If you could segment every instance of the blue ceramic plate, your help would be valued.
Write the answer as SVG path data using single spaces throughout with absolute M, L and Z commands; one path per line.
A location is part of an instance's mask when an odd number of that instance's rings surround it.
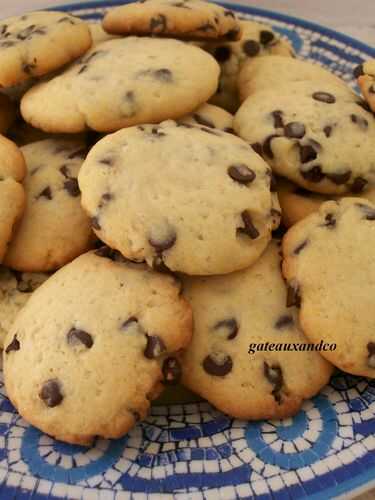
M 125 437 L 117 441 L 97 440 L 91 449 L 59 443 L 27 424 L 17 413 L 7 399 L 0 381 L 0 498 L 8 500 L 59 498 L 96 500 L 129 499 L 197 499 L 225 500 L 257 498 L 264 499 L 326 499 L 342 495 L 346 498 L 375 485 L 375 381 L 338 374 L 318 397 L 305 403 L 300 413 L 292 419 L 251 423 L 230 418 L 217 411 L 205 402 L 154 406 L 148 419 L 136 427 Z M 268 23 L 291 40 L 297 52 L 303 57 L 319 61 L 353 85 L 352 69 L 364 59 L 375 56 L 375 50 L 353 39 L 318 25 L 283 15 L 246 6 L 228 5 L 244 17 Z M 65 6 L 58 10 L 67 10 L 88 20 L 99 20 L 111 6 L 125 2 L 109 0 Z

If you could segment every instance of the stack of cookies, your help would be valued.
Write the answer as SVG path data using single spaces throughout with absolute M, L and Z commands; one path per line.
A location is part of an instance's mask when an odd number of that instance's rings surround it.
M 151 403 L 166 387 L 179 381 L 229 415 L 247 419 L 282 418 L 293 415 L 328 382 L 335 366 L 354 374 L 375 376 L 374 304 L 375 264 L 370 247 L 375 239 L 375 206 L 369 201 L 375 192 L 375 119 L 365 103 L 336 76 L 311 63 L 295 59 L 292 47 L 269 27 L 250 21 L 239 21 L 231 10 L 199 0 L 147 0 L 110 9 L 100 25 L 92 25 L 63 12 L 38 12 L 4 20 L 0 26 L 0 133 L 0 175 L 1 207 L 0 230 L 0 341 L 3 351 L 5 384 L 9 398 L 27 421 L 60 440 L 88 445 L 95 436 L 120 437 L 146 416 Z M 371 103 L 371 65 L 357 72 Z M 275 235 L 282 219 L 289 230 L 281 242 Z M 334 350 L 319 352 L 313 346 L 321 342 L 337 345 Z M 284 348 L 303 345 L 305 349 Z

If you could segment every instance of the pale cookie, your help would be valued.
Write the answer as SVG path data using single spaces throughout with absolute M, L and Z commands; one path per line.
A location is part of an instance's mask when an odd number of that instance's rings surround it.
M 337 200 L 341 198 L 341 196 L 317 194 L 297 186 L 286 179 L 279 178 L 277 181 L 277 192 L 282 214 L 282 222 L 286 227 L 290 227 L 312 213 L 316 212 L 323 203 L 330 200 Z M 356 196 L 364 198 L 375 204 L 375 188 L 370 188 Z
M 243 65 L 238 78 L 238 86 L 240 101 L 242 102 L 251 94 L 258 90 L 262 90 L 268 88 L 273 89 L 277 92 L 282 87 L 298 82 L 306 82 L 315 81 L 319 84 L 330 83 L 347 88 L 347 84 L 342 79 L 316 63 L 309 61 L 291 58 L 286 58 L 279 55 L 271 55 L 266 58 L 256 58 L 248 60 Z
M 16 110 L 15 106 L 7 95 L 0 93 L 0 134 L 5 134 L 9 128 L 15 120 L 16 116 Z
M 210 102 L 223 107 L 231 112 L 235 112 L 239 106 L 239 100 L 237 90 L 237 82 L 240 70 L 245 62 L 261 56 L 266 56 L 275 54 L 286 57 L 294 57 L 294 52 L 290 43 L 279 36 L 269 26 L 252 21 L 244 20 L 240 20 L 242 31 L 241 39 L 236 42 L 208 43 L 203 47 L 215 57 L 221 67 L 221 74 L 217 93 L 211 98 Z
M 329 380 L 333 367 L 321 357 L 318 352 L 307 350 L 295 352 L 285 350 L 283 345 L 304 344 L 308 343 L 298 325 L 298 310 L 285 308 L 287 291 L 280 270 L 279 246 L 273 241 L 256 263 L 246 270 L 222 276 L 183 279 L 183 294 L 192 304 L 194 319 L 193 339 L 182 359 L 183 382 L 187 387 L 205 398 L 220 410 L 234 417 L 244 419 L 268 419 L 289 417 L 297 413 L 303 402 L 316 394 Z M 267 344 L 274 347 L 271 352 L 256 350 Z
M 255 147 L 278 175 L 286 177 L 300 186 L 315 192 L 330 194 L 359 193 L 370 187 L 375 185 L 375 117 L 362 107 L 362 102 L 349 88 L 332 83 L 310 81 L 312 82 L 297 82 L 276 90 L 269 88 L 257 91 L 246 99 L 235 116 L 234 121 L 234 128 L 237 134 Z
M 289 306 L 300 305 L 300 321 L 303 330 L 311 342 L 318 343 L 322 340 L 327 343 L 336 344 L 336 350 L 322 351 L 322 355 L 340 369 L 353 374 L 375 378 L 375 261 L 373 255 L 375 240 L 375 206 L 367 200 L 358 198 L 344 198 L 339 201 L 330 201 L 323 204 L 317 212 L 309 216 L 291 228 L 284 237 L 282 249 L 284 257 L 283 273 L 289 285 L 287 302 Z
M 370 60 L 366 61 L 357 67 L 354 71 L 354 76 L 358 79 L 358 83 L 360 87 L 364 98 L 373 112 L 375 112 L 375 58 Z
M 92 43 L 89 29 L 87 24 L 78 18 L 63 12 L 40 11 L 28 13 L 24 15 L 1 20 L 0 29 L 0 86 L 7 87 L 18 84 L 35 76 L 39 77 L 57 69 L 72 61 L 88 50 Z
M 28 172 L 24 183 L 27 199 L 26 209 L 7 251 L 4 262 L 7 266 L 20 271 L 40 272 L 57 269 L 85 251 L 90 247 L 93 237 L 89 220 L 80 205 L 80 193 L 77 180 L 77 175 L 86 153 L 85 143 L 79 140 L 49 139 L 27 145 L 21 148 L 25 158 Z
M 183 118 L 179 119 L 177 123 L 185 123 L 195 125 L 200 125 L 211 128 L 215 128 L 229 133 L 234 133 L 233 126 L 233 115 L 221 108 L 217 106 L 210 104 L 206 103 L 201 106 L 192 113 Z
M 254 153 L 251 147 L 239 138 L 212 128 L 182 124 L 169 121 L 158 126 L 146 125 L 124 129 L 99 141 L 91 150 L 84 163 L 79 175 L 79 183 L 82 193 L 82 204 L 92 219 L 93 228 L 100 239 L 132 260 L 146 260 L 149 265 L 192 274 L 211 274 L 226 273 L 246 267 L 256 260 L 269 242 L 274 224 L 273 206 L 270 189 L 270 170 L 264 161 Z
M 25 195 L 23 186 L 21 184 L 26 172 L 26 168 L 24 158 L 21 152 L 13 142 L 1 135 L 0 136 L 0 261 L 1 263 L 13 234 L 15 226 L 22 215 L 25 207 Z
M 180 296 L 180 289 L 174 277 L 157 273 L 143 265 L 129 264 L 105 247 L 99 250 L 82 255 L 56 273 L 35 292 L 20 313 L 6 339 L 4 353 L 4 375 L 7 394 L 21 415 L 30 423 L 55 438 L 72 443 L 90 444 L 94 437 L 117 438 L 129 431 L 140 419 L 144 419 L 150 406 L 150 400 L 160 393 L 163 381 L 170 382 L 181 373 L 173 353 L 185 347 L 191 339 L 192 317 L 190 305 Z
M 24 119 L 36 127 L 51 132 L 79 132 L 89 128 L 99 131 L 111 131 L 141 123 L 156 123 L 169 118 L 179 118 L 192 111 L 208 100 L 217 88 L 219 67 L 213 57 L 199 48 L 177 40 L 167 39 L 128 37 L 129 38 L 111 40 L 97 45 L 83 58 L 71 65 L 61 74 L 50 80 L 36 85 L 25 94 L 21 102 L 21 111 Z
M 103 28 L 109 33 L 125 35 L 151 35 L 190 39 L 222 39 L 235 40 L 240 37 L 240 27 L 235 15 L 232 11 L 214 3 L 207 2 L 200 0 L 143 0 L 114 8 L 108 11 L 103 20 Z
M 19 312 L 26 303 L 35 289 L 43 283 L 49 276 L 47 273 L 20 273 L 12 271 L 4 267 L 0 266 L 0 348 L 2 349 L 4 344 L 4 340 Z

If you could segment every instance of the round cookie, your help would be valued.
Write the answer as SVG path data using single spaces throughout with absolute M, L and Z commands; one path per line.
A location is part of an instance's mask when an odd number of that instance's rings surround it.
M 0 29 L 0 86 L 7 87 L 16 85 L 33 77 L 44 75 L 59 68 L 75 59 L 88 50 L 92 43 L 89 29 L 87 24 L 78 18 L 64 12 L 39 11 L 28 13 L 24 15 L 1 20 Z
M 7 394 L 22 416 L 33 425 L 55 438 L 72 443 L 89 444 L 95 436 L 114 438 L 124 435 L 141 419 L 145 418 L 152 399 L 161 392 L 163 378 L 168 384 L 180 371 L 173 354 L 186 346 L 191 339 L 192 317 L 190 305 L 180 296 L 180 288 L 174 277 L 154 272 L 143 265 L 127 263 L 108 248 L 104 247 L 96 251 L 84 254 L 57 272 L 35 292 L 20 313 L 6 339 L 4 354 L 4 375 Z
M 16 110 L 15 106 L 7 95 L 0 93 L 0 134 L 5 134 L 8 130 L 15 120 L 16 116 Z
M 0 231 L 0 263 L 2 261 L 14 231 L 14 227 L 22 215 L 25 207 L 25 196 L 24 189 L 21 183 L 26 173 L 26 168 L 24 158 L 21 152 L 13 142 L 1 135 L 0 136 Z
M 239 101 L 237 89 L 237 82 L 240 70 L 245 62 L 261 56 L 266 56 L 274 54 L 286 57 L 293 57 L 294 53 L 291 44 L 272 31 L 271 27 L 254 21 L 242 20 L 240 22 L 242 31 L 241 40 L 234 42 L 208 43 L 203 47 L 212 54 L 221 66 L 221 74 L 217 93 L 209 101 L 226 109 L 231 112 L 236 112 L 239 106 Z
M 329 195 L 324 195 L 311 192 L 299 187 L 285 179 L 278 178 L 277 183 L 277 192 L 282 214 L 282 222 L 286 227 L 290 227 L 312 213 L 316 212 L 323 203 L 329 200 L 341 199 L 341 196 Z M 365 198 L 375 204 L 375 188 L 371 188 L 358 195 L 360 197 Z
M 49 276 L 47 273 L 17 273 L 0 265 L 0 348 L 2 349 L 4 345 L 4 340 L 19 312 L 33 293 Z
M 359 198 L 344 198 L 339 201 L 329 201 L 323 204 L 319 210 L 292 227 L 284 237 L 282 248 L 284 258 L 282 270 L 289 286 L 288 291 L 288 305 L 300 305 L 300 321 L 303 330 L 310 341 L 317 343 L 321 341 L 337 344 L 335 350 L 322 351 L 322 355 L 337 367 L 352 374 L 370 377 L 375 377 L 375 264 L 373 250 L 375 243 L 375 206 L 367 200 Z
M 218 129 L 230 133 L 234 133 L 233 126 L 233 115 L 221 108 L 217 106 L 211 104 L 205 103 L 192 113 L 183 118 L 179 119 L 177 123 L 185 123 L 193 125 L 201 125 L 206 127 Z
M 354 71 L 355 76 L 358 80 L 358 85 L 360 86 L 362 94 L 364 98 L 373 112 L 375 112 L 375 58 L 370 60 L 366 61 L 357 67 Z
M 192 111 L 205 102 L 216 90 L 219 73 L 219 66 L 211 56 L 199 48 L 177 40 L 133 37 L 110 40 L 97 45 L 83 58 L 69 66 L 64 72 L 48 81 L 37 84 L 24 95 L 21 102 L 21 111 L 25 120 L 34 126 L 49 132 L 73 133 L 82 131 L 89 127 L 98 131 L 112 131 L 140 123 L 157 123 L 168 118 L 179 118 Z M 54 102 L 53 108 L 47 103 Z
M 280 271 L 279 246 L 274 240 L 254 265 L 245 270 L 224 276 L 193 278 L 186 277 L 183 281 L 183 294 L 192 304 L 194 319 L 193 339 L 182 358 L 182 382 L 190 389 L 207 399 L 220 410 L 234 417 L 244 419 L 268 419 L 289 417 L 297 413 L 304 400 L 312 397 L 328 382 L 332 371 L 332 366 L 317 352 L 309 350 L 294 352 L 274 347 L 280 344 L 308 343 L 298 325 L 298 311 L 294 308 L 287 310 L 286 305 L 286 287 Z M 266 343 L 274 346 L 272 352 L 257 350 L 260 345 L 265 348 Z
M 298 185 L 315 192 L 330 194 L 359 193 L 370 187 L 375 185 L 375 117 L 364 109 L 356 94 L 346 87 L 326 82 L 301 82 L 290 84 L 277 90 L 268 88 L 250 95 L 241 106 L 234 119 L 234 129 L 238 135 L 255 146 L 257 151 L 262 151 L 264 158 L 277 174 L 286 177 Z
M 199 0 L 145 0 L 117 7 L 108 11 L 103 20 L 103 28 L 109 33 L 125 35 L 151 35 L 190 39 L 220 39 L 237 40 L 241 34 L 239 24 L 233 12 L 219 5 Z
M 226 273 L 246 267 L 257 259 L 268 243 L 274 224 L 270 186 L 270 171 L 265 162 L 243 141 L 237 137 L 208 127 L 180 124 L 170 121 L 157 126 L 145 125 L 124 129 L 99 141 L 91 150 L 84 163 L 79 175 L 79 183 L 82 193 L 82 204 L 92 219 L 92 227 L 100 239 L 132 260 L 146 260 L 149 265 L 158 267 L 162 266 L 189 274 L 215 274 Z
M 242 102 L 250 95 L 256 91 L 268 88 L 276 90 L 284 86 L 288 86 L 297 82 L 306 82 L 315 81 L 318 83 L 329 83 L 340 86 L 346 89 L 347 85 L 342 79 L 316 63 L 310 61 L 292 58 L 286 58 L 279 55 L 270 55 L 266 58 L 258 58 L 248 59 L 242 66 L 238 79 L 238 86 L 240 101 Z
M 77 175 L 86 153 L 86 147 L 84 141 L 73 139 L 49 139 L 29 144 L 21 148 L 25 158 L 28 172 L 24 183 L 27 199 L 26 210 L 9 246 L 4 261 L 7 266 L 20 271 L 39 272 L 54 270 L 68 262 L 88 249 L 91 245 L 93 238 L 89 220 L 80 205 L 80 193 L 77 180 Z

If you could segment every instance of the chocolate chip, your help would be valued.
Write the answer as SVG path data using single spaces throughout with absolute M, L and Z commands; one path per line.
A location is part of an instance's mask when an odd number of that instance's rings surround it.
M 258 154 L 262 157 L 263 151 L 262 145 L 258 142 L 256 143 L 251 144 L 252 149 Z
M 57 22 L 60 23 L 68 23 L 74 25 L 75 23 L 73 19 L 67 16 L 66 16 L 62 18 Z
M 272 231 L 272 238 L 276 239 L 277 240 L 281 240 L 284 236 L 286 233 L 288 229 L 281 223 L 278 227 Z
M 362 192 L 367 184 L 368 184 L 368 181 L 365 179 L 359 176 L 355 178 L 351 186 L 351 192 L 357 194 Z
M 282 119 L 283 112 L 280 110 L 276 110 L 272 112 L 271 112 L 274 122 L 274 128 L 283 128 L 284 124 L 283 123 L 283 117 Z
M 241 213 L 241 217 L 244 224 L 244 227 L 237 228 L 237 232 L 241 234 L 245 234 L 251 238 L 251 239 L 255 239 L 259 237 L 260 233 L 259 232 L 254 225 L 253 225 L 251 216 L 249 212 L 249 211 L 246 210 Z
M 236 41 L 238 38 L 239 32 L 240 34 L 240 29 L 238 28 L 234 28 L 226 32 L 225 37 L 227 40 L 232 41 Z
M 39 394 L 40 400 L 41 398 L 46 405 L 51 408 L 59 405 L 63 400 L 63 396 L 61 392 L 59 380 L 55 379 L 50 379 L 44 383 L 42 388 Z
M 228 355 L 220 353 L 221 354 L 212 354 L 207 356 L 203 361 L 203 369 L 209 374 L 215 376 L 224 376 L 231 372 L 233 364 L 231 357 Z
M 229 176 L 235 181 L 241 184 L 248 184 L 254 181 L 256 177 L 255 172 L 244 164 L 236 164 L 229 167 L 227 171 Z
M 260 51 L 260 46 L 258 42 L 254 40 L 247 40 L 242 44 L 243 50 L 247 56 L 252 57 L 253 57 L 257 56 Z
M 333 127 L 331 126 L 325 126 L 323 130 L 325 135 L 327 138 L 331 137 Z
M 151 32 L 164 33 L 167 28 L 167 19 L 165 15 L 161 14 L 158 15 L 150 19 L 150 28 Z
M 290 315 L 281 315 L 277 320 L 274 325 L 274 328 L 281 330 L 294 324 L 294 321 L 292 316 Z
M 169 83 L 173 81 L 173 77 L 172 73 L 169 69 L 165 68 L 160 68 L 162 69 L 155 70 L 153 73 L 154 77 L 158 80 L 162 81 L 163 82 Z
M 361 130 L 367 130 L 368 126 L 368 122 L 365 118 L 358 115 L 352 114 L 350 116 L 351 120 L 354 124 L 358 125 Z
M 38 199 L 42 197 L 43 197 L 49 200 L 52 200 L 52 192 L 50 187 L 49 186 L 45 188 L 37 195 L 36 199 L 37 198 Z
M 235 132 L 233 128 L 231 127 L 225 127 L 224 130 L 224 132 L 232 134 L 235 134 Z
M 375 368 L 375 342 L 369 342 L 367 345 L 368 355 L 368 359 L 367 363 L 370 368 Z
M 197 31 L 208 32 L 212 31 L 216 31 L 217 30 L 215 26 L 209 22 L 207 22 L 197 28 Z
M 87 71 L 88 67 L 89 67 L 88 64 L 83 64 L 85 65 L 82 65 L 77 74 L 81 74 Z
M 353 74 L 355 78 L 360 78 L 358 77 L 364 75 L 364 70 L 362 62 L 361 64 L 360 64 L 354 68 L 353 73 Z
M 272 134 L 266 138 L 263 144 L 262 149 L 263 153 L 268 157 L 272 159 L 274 158 L 274 155 L 272 150 L 271 143 L 274 138 L 280 137 L 280 136 L 276 134 Z
M 69 170 L 67 166 L 68 165 L 63 165 L 59 170 L 65 178 L 71 178 L 71 175 Z
M 212 128 L 202 126 L 201 128 L 200 126 L 200 130 L 211 135 L 219 136 L 220 135 L 216 129 L 210 129 Z
M 231 55 L 231 51 L 230 47 L 226 46 L 218 46 L 220 47 L 216 47 L 213 54 L 216 60 L 220 63 L 222 63 L 230 59 Z
M 338 185 L 346 184 L 349 180 L 351 176 L 351 169 L 347 171 L 342 173 L 330 174 L 326 174 L 326 177 L 335 184 Z
M 238 324 L 235 318 L 230 318 L 228 319 L 222 320 L 216 323 L 214 327 L 214 330 L 219 330 L 223 329 L 227 330 L 227 334 L 226 338 L 227 340 L 231 340 L 235 338 L 237 336 L 239 328 Z
M 82 344 L 88 349 L 92 347 L 94 342 L 92 336 L 87 332 L 81 329 L 77 329 L 73 327 L 69 331 L 67 335 L 67 340 L 70 345 L 75 345 Z
M 84 159 L 87 153 L 87 149 L 85 148 L 79 148 L 68 155 L 68 159 L 73 159 L 80 158 Z
M 284 132 L 286 137 L 291 138 L 295 138 L 300 139 L 304 137 L 305 133 L 305 127 L 302 123 L 298 122 L 289 122 L 284 128 Z
M 286 306 L 289 307 L 295 306 L 299 308 L 301 304 L 301 300 L 300 293 L 298 285 L 294 285 L 290 284 L 287 289 L 287 297 Z
M 308 145 L 300 145 L 300 159 L 303 164 L 310 162 L 316 159 L 318 154 L 314 147 L 310 144 L 306 144 Z
M 67 180 L 64 183 L 64 189 L 73 197 L 77 197 L 80 195 L 80 191 L 77 179 L 72 178 Z
M 127 320 L 122 323 L 121 328 L 123 330 L 127 329 L 130 325 L 134 323 L 138 323 L 138 319 L 134 316 L 132 316 L 127 319 Z
M 94 229 L 99 230 L 101 230 L 101 226 L 99 222 L 99 218 L 96 216 L 95 216 L 91 218 L 91 225 Z
M 20 350 L 20 343 L 17 338 L 17 334 L 15 334 L 10 344 L 9 343 L 5 350 L 5 353 L 8 354 L 13 351 L 17 351 Z
M 107 258 L 115 262 L 120 262 L 122 263 L 131 262 L 123 256 L 120 252 L 116 251 L 105 245 L 103 245 L 94 252 L 95 255 L 99 257 Z
M 327 92 L 319 91 L 314 93 L 313 93 L 312 97 L 316 100 L 327 104 L 332 104 L 336 102 L 336 98 L 331 94 Z
M 153 359 L 160 356 L 162 354 L 166 351 L 166 347 L 163 341 L 160 337 L 155 335 L 151 335 L 151 336 L 146 334 L 147 342 L 146 347 L 144 351 L 144 356 L 149 359 Z
M 328 213 L 325 217 L 325 221 L 322 225 L 322 227 L 334 228 L 336 225 L 336 219 L 332 213 Z
M 365 220 L 374 221 L 375 219 L 375 208 L 372 207 L 368 205 L 361 203 L 357 203 L 357 205 L 364 214 L 365 216 Z
M 268 30 L 261 30 L 260 33 L 260 41 L 262 45 L 267 45 L 274 40 L 275 36 L 274 33 Z
M 312 167 L 308 170 L 302 170 L 301 168 L 300 172 L 303 178 L 308 181 L 314 183 L 318 183 L 323 179 L 325 175 L 323 174 L 320 166 L 318 165 L 317 165 Z
M 178 383 L 181 377 L 182 373 L 181 365 L 177 359 L 173 357 L 169 357 L 164 360 L 162 367 L 162 371 L 164 379 L 164 383 L 167 384 L 173 385 Z
M 281 404 L 281 397 L 280 393 L 283 383 L 283 376 L 281 367 L 277 364 L 270 365 L 266 362 L 264 362 L 263 367 L 263 371 L 264 375 L 267 379 L 273 386 L 272 394 L 275 399 L 277 403 Z
M 304 241 L 295 248 L 293 252 L 296 256 L 297 255 L 307 246 L 308 242 L 307 238 L 305 241 Z
M 20 40 L 25 40 L 31 36 L 36 27 L 35 23 L 22 30 L 17 34 L 17 38 Z
M 22 66 L 22 71 L 26 74 L 31 75 L 33 71 L 36 67 L 36 63 L 35 62 L 33 63 L 23 63 Z
M 98 206 L 99 210 L 100 209 L 106 204 L 114 198 L 114 197 L 111 193 L 107 192 L 108 193 L 104 193 L 101 197 L 101 201 Z
M 97 161 L 100 162 L 98 163 L 108 166 L 112 166 L 114 165 L 114 161 L 113 157 L 107 156 L 105 157 L 104 157 Z
M 196 113 L 193 114 L 193 118 L 198 124 L 211 128 L 215 128 L 215 126 L 212 121 L 209 120 Z
M 153 235 L 149 236 L 148 241 L 151 246 L 155 248 L 157 252 L 162 252 L 169 249 L 175 244 L 177 237 L 175 230 L 169 226 L 167 229 L 167 234 L 161 236 L 157 235 Z
M 229 16 L 233 18 L 235 18 L 235 17 L 234 13 L 230 10 L 225 10 L 224 12 L 224 16 Z

